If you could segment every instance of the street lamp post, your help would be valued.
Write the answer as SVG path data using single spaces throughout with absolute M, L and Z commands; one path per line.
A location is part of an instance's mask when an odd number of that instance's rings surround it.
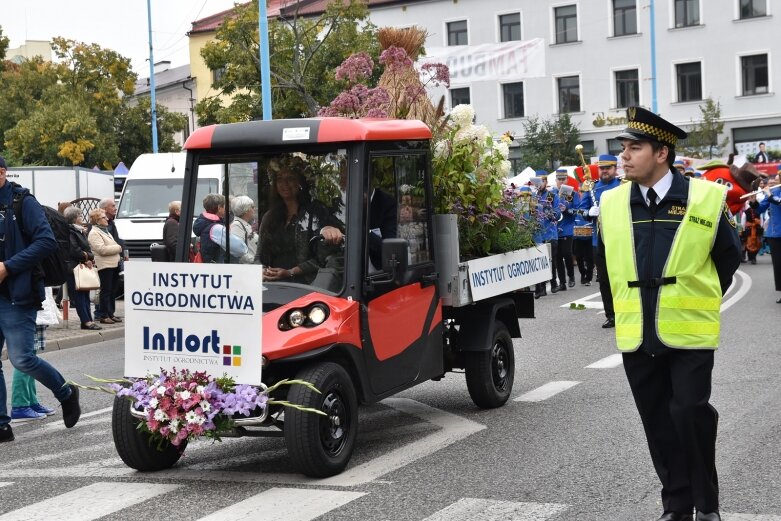
M 261 82 L 260 91 L 262 103 L 263 120 L 272 120 L 271 86 L 270 73 L 268 33 L 268 23 L 266 7 L 266 0 L 258 0 L 259 8 L 259 54 L 261 74 Z
M 153 153 L 158 153 L 157 117 L 156 110 L 155 81 L 153 52 L 152 33 L 151 4 L 151 0 L 147 0 L 148 22 L 149 61 L 150 69 L 150 87 L 151 109 L 152 144 Z

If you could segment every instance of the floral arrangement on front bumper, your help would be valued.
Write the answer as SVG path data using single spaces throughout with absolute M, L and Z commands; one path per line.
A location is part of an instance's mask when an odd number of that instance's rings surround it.
M 139 429 L 147 432 L 159 442 L 169 442 L 175 446 L 200 437 L 205 437 L 220 440 L 219 434 L 232 428 L 235 415 L 248 416 L 258 408 L 263 409 L 270 405 L 284 405 L 319 414 L 324 412 L 283 401 L 271 399 L 270 394 L 282 385 L 304 385 L 318 392 L 310 383 L 300 380 L 283 380 L 266 389 L 261 389 L 248 385 L 236 385 L 232 378 L 227 377 L 215 378 L 202 371 L 174 370 L 161 369 L 160 375 L 150 375 L 145 378 L 109 379 L 89 378 L 106 386 L 81 386 L 88 389 L 104 391 L 131 400 L 138 411 L 143 411 L 144 418 L 139 424 Z

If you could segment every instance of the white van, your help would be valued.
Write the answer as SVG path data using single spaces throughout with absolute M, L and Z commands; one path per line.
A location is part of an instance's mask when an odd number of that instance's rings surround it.
M 168 206 L 171 201 L 182 200 L 186 153 L 172 153 L 142 154 L 135 160 L 130 169 L 120 197 L 115 223 L 120 237 L 125 243 L 131 258 L 150 258 L 150 245 L 155 242 L 162 243 L 162 235 L 164 223 L 169 215 Z M 209 193 L 220 193 L 222 188 L 222 175 L 223 167 L 219 165 L 200 167 L 195 201 L 197 205 Z

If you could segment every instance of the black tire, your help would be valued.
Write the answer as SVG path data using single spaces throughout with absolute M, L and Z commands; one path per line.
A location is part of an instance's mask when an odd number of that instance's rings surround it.
M 295 377 L 311 383 L 320 391 L 320 395 L 304 385 L 293 385 L 288 392 L 288 400 L 292 403 L 324 411 L 327 416 L 301 411 L 291 407 L 285 408 L 284 435 L 287 448 L 294 465 L 304 474 L 311 477 L 320 478 L 336 475 L 345 468 L 351 457 L 357 436 L 358 420 L 358 405 L 356 393 L 352 381 L 344 368 L 336 363 L 325 362 L 316 364 L 303 369 Z
M 501 321 L 495 321 L 491 348 L 487 351 L 471 352 L 464 353 L 466 383 L 471 398 L 478 407 L 487 409 L 494 408 L 504 405 L 509 398 L 512 391 L 514 381 L 515 361 L 512 339 L 506 326 Z
M 140 471 L 158 471 L 170 468 L 179 460 L 187 445 L 186 440 L 178 448 L 167 442 L 162 444 L 159 450 L 156 441 L 151 441 L 148 433 L 138 430 L 137 425 L 141 421 L 130 414 L 130 401 L 123 397 L 115 397 L 112 415 L 112 430 L 114 442 L 118 455 L 127 466 Z

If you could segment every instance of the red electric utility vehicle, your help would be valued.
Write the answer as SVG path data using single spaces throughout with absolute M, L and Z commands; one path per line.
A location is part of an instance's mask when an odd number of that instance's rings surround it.
M 479 408 L 494 408 L 503 405 L 512 393 L 515 371 L 513 339 L 521 337 L 518 318 L 534 316 L 534 300 L 529 292 L 513 291 L 476 301 L 470 298 L 459 262 L 457 232 L 434 227 L 429 128 L 419 121 L 326 118 L 251 122 L 211 126 L 196 130 L 186 142 L 187 159 L 183 192 L 178 261 L 187 263 L 193 219 L 204 209 L 196 198 L 200 170 L 206 165 L 221 165 L 224 173 L 222 191 L 231 199 L 248 195 L 256 210 L 252 232 L 257 251 L 239 258 L 224 254 L 224 263 L 249 262 L 293 270 L 275 270 L 275 280 L 263 280 L 262 381 L 267 387 L 284 378 L 297 378 L 313 383 L 319 394 L 303 386 L 281 386 L 278 398 L 325 411 L 325 416 L 272 406 L 252 417 L 239 419 L 235 428 L 224 436 L 283 436 L 294 467 L 309 476 L 322 477 L 338 474 L 347 466 L 358 438 L 358 404 L 371 404 L 423 382 L 440 379 L 454 369 L 464 369 L 469 396 Z M 136 427 L 138 420 L 125 399 L 115 401 L 113 430 L 118 453 L 129 466 L 141 470 L 157 470 L 174 466 L 184 449 L 165 445 L 160 452 Z M 339 231 L 342 240 L 324 240 L 325 228 Z M 299 211 L 291 213 L 284 201 L 289 199 L 294 191 Z M 225 225 L 238 216 L 226 212 Z

